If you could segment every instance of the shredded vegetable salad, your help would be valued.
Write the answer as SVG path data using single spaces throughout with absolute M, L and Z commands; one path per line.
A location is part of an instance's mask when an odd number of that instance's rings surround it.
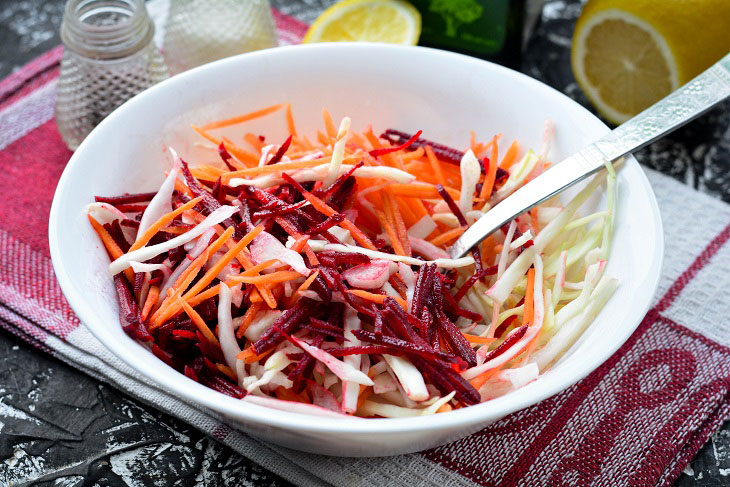
M 327 110 L 323 110 L 324 128 L 311 139 L 297 132 L 290 105 L 283 104 L 194 128 L 197 145 L 209 150 L 208 162 L 192 167 L 170 147 L 171 166 L 157 192 L 96 198 L 87 208 L 88 217 L 111 259 L 109 267 L 119 297 L 120 320 L 125 332 L 170 366 L 196 381 L 223 394 L 276 409 L 342 417 L 407 417 L 440 413 L 490 400 L 532 382 L 573 345 L 615 291 L 618 280 L 604 274 L 611 241 L 616 197 L 616 175 L 610 164 L 564 206 L 556 198 L 511 221 L 461 259 L 450 258 L 446 249 L 481 215 L 548 167 L 553 125 L 546 123 L 543 146 L 538 152 L 524 151 L 518 143 L 504 144 L 499 134 L 481 143 L 473 132 L 470 147 L 463 152 L 400 130 L 354 132 L 349 117 L 335 125 Z M 289 137 L 275 142 L 245 131 L 246 121 L 282 113 Z M 606 184 L 607 207 L 586 216 L 578 211 L 601 184 Z M 216 134 L 219 128 L 243 127 L 236 141 Z

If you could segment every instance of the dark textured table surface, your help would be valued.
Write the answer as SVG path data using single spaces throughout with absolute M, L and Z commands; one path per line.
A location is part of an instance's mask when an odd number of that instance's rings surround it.
M 288 483 L 182 422 L 161 413 L 29 347 L 4 331 L 0 331 L 0 485 L 111 486 L 263 485 L 284 486 Z M 726 116 L 730 107 L 727 103 L 672 136 L 637 154 L 640 162 L 674 177 L 698 189 L 730 202 L 730 122 Z M 58 30 L 62 16 L 64 0 L 0 0 L 0 79 L 59 43 Z M 581 4 L 576 0 L 551 0 L 546 2 L 541 19 L 526 49 L 522 71 L 545 82 L 587 105 L 572 77 L 569 65 L 569 39 Z M 726 423 L 704 447 L 677 481 L 678 486 L 730 486 L 730 424 Z M 272 0 L 272 4 L 306 22 L 311 22 L 323 5 L 330 4 L 332 0 Z

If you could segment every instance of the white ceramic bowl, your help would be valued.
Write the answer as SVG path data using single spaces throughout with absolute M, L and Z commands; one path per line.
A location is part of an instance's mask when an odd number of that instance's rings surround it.
M 51 210 L 49 230 L 52 259 L 61 288 L 80 319 L 108 349 L 139 372 L 144 379 L 194 403 L 222 414 L 234 426 L 272 442 L 305 451 L 342 456 L 376 456 L 418 451 L 461 438 L 501 418 L 555 394 L 580 380 L 606 360 L 633 332 L 647 310 L 658 281 L 663 250 L 662 230 L 656 202 L 645 175 L 634 158 L 629 158 L 619 175 L 619 198 L 612 255 L 606 272 L 620 279 L 620 288 L 577 344 L 561 362 L 533 383 L 488 403 L 424 418 L 356 420 L 313 417 L 263 408 L 212 391 L 168 367 L 124 334 L 119 324 L 117 300 L 107 270 L 108 258 L 85 217 L 84 208 L 97 194 L 111 195 L 157 189 L 167 163 L 162 148 L 171 143 L 185 158 L 200 157 L 193 143 L 200 140 L 188 126 L 285 101 L 292 102 L 299 131 L 312 134 L 321 126 L 321 108 L 327 106 L 335 119 L 350 115 L 356 130 L 371 124 L 379 131 L 391 127 L 413 132 L 422 128 L 426 137 L 459 148 L 467 147 L 472 128 L 484 139 L 499 131 L 506 142 L 516 138 L 527 147 L 539 148 L 545 118 L 554 119 L 557 130 L 551 159 L 560 160 L 609 130 L 591 113 L 560 93 L 524 75 L 478 59 L 431 49 L 370 44 L 322 44 L 271 49 L 226 59 L 181 74 L 137 95 L 105 119 L 87 138 L 74 154 L 60 179 Z M 286 135 L 283 114 L 252 122 L 244 128 L 279 141 Z

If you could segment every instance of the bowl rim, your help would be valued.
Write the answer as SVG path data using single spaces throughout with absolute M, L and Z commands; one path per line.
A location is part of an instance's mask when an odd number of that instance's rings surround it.
M 218 393 L 180 374 L 189 383 L 169 384 L 163 376 L 170 371 L 146 368 L 130 359 L 125 353 L 127 346 L 112 339 L 103 325 L 95 327 L 93 310 L 71 287 L 72 276 L 63 260 L 56 235 L 61 231 L 59 195 L 67 190 L 67 182 L 84 156 L 85 148 L 95 136 L 127 111 L 150 100 L 160 91 L 183 85 L 213 67 L 218 68 L 264 57 L 284 55 L 293 51 L 370 50 L 399 51 L 487 66 L 497 74 L 530 85 L 530 89 L 557 97 L 609 131 L 608 127 L 587 109 L 557 90 L 527 75 L 487 61 L 456 53 L 419 46 L 400 46 L 360 42 L 349 43 L 325 43 L 292 45 L 237 55 L 194 68 L 158 83 L 130 99 L 104 119 L 87 137 L 71 157 L 58 182 L 49 217 L 49 244 L 53 267 L 62 291 L 83 325 L 111 352 L 130 367 L 153 383 L 154 387 L 180 397 L 194 405 L 202 406 L 235 420 L 309 433 L 364 434 L 372 435 L 443 430 L 488 422 L 528 407 L 565 390 L 594 371 L 629 339 L 648 311 L 659 282 L 664 251 L 664 238 L 658 205 L 652 189 L 645 174 L 632 155 L 627 158 L 626 165 L 636 165 L 639 175 L 639 184 L 648 195 L 657 239 L 653 258 L 647 275 L 654 278 L 647 286 L 643 304 L 634 311 L 626 321 L 633 321 L 632 325 L 624 327 L 624 333 L 600 353 L 594 354 L 590 362 L 583 362 L 572 374 L 552 375 L 549 381 L 536 381 L 532 396 L 518 397 L 508 394 L 483 403 L 428 417 L 384 418 L 360 420 L 350 417 L 340 418 L 309 415 L 265 407 Z

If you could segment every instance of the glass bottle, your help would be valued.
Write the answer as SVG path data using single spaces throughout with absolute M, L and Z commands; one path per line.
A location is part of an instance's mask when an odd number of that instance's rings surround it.
M 275 26 L 268 0 L 173 0 L 170 4 L 163 45 L 163 52 L 170 71 L 174 74 L 222 58 L 246 52 L 277 46 L 278 42 Z
M 520 64 L 525 18 L 526 0 L 410 0 L 422 15 L 422 31 L 419 44 L 458 52 L 494 61 L 515 68 Z
M 66 5 L 61 30 L 61 37 L 65 47 L 57 89 L 55 115 L 58 129 L 69 148 L 75 150 L 88 133 L 110 113 L 131 97 L 169 76 L 161 54 L 153 42 L 154 25 L 147 12 L 143 0 L 69 0 Z

